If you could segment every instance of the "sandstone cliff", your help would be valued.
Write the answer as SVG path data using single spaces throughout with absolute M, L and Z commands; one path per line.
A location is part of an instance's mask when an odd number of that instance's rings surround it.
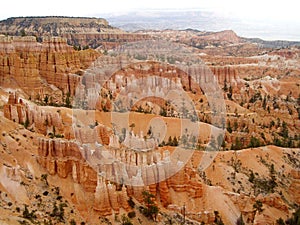
M 299 170 L 296 169 L 291 171 L 292 181 L 290 188 L 290 190 L 293 194 L 293 197 L 298 204 L 300 204 L 300 190 L 299 192 L 300 188 L 300 174 Z
M 37 42 L 35 37 L 22 37 L 0 36 L 0 85 L 3 87 L 11 87 L 22 90 L 33 99 L 39 98 L 41 101 L 48 94 L 54 98 L 53 102 L 58 101 L 58 102 L 62 101 L 62 95 L 67 93 L 74 94 L 76 86 L 80 79 L 79 72 L 89 66 L 100 54 L 92 50 L 79 51 L 75 51 L 71 46 L 67 45 L 66 40 L 58 37 L 44 38 L 42 43 Z
M 67 43 L 71 45 L 84 47 L 88 46 L 94 48 L 101 46 L 110 48 L 113 45 L 126 42 L 142 40 L 148 38 L 146 35 L 135 34 L 127 33 L 119 29 L 110 26 L 105 19 L 99 18 L 55 17 L 19 17 L 15 18 L 10 18 L 6 20 L 0 21 L 0 33 L 8 35 L 20 36 L 29 35 L 37 36 L 39 40 L 44 36 L 59 36 L 67 39 Z
M 131 210 L 127 201 L 131 196 L 136 201 L 142 202 L 142 191 L 147 190 L 155 195 L 156 200 L 162 208 L 182 214 L 182 208 L 185 204 L 187 217 L 200 222 L 211 223 L 216 219 L 214 211 L 218 211 L 227 224 L 235 223 L 241 212 L 244 219 L 257 224 L 265 223 L 270 224 L 277 218 L 291 214 L 286 204 L 278 194 L 270 194 L 254 196 L 248 178 L 250 169 L 262 175 L 268 170 L 262 159 L 267 159 L 271 162 L 280 162 L 275 167 L 279 186 L 276 192 L 282 191 L 289 201 L 297 201 L 298 173 L 291 171 L 292 177 L 287 176 L 291 168 L 292 162 L 297 159 L 290 158 L 291 162 L 283 160 L 285 155 L 292 157 L 291 149 L 282 149 L 271 147 L 243 151 L 236 153 L 232 151 L 226 152 L 220 152 L 210 167 L 205 171 L 200 171 L 198 165 L 204 152 L 196 151 L 189 162 L 177 173 L 170 177 L 157 183 L 141 186 L 134 186 L 142 182 L 167 175 L 172 169 L 168 163 L 168 155 L 166 150 L 172 153 L 172 147 L 166 147 L 145 153 L 121 147 L 115 148 L 114 138 L 111 138 L 112 133 L 98 124 L 94 129 L 99 136 L 99 140 L 103 139 L 104 148 L 99 145 L 98 150 L 84 145 L 80 146 L 79 142 L 58 138 L 51 139 L 44 136 L 36 138 L 37 160 L 53 180 L 57 180 L 55 185 L 73 184 L 69 187 L 64 189 L 66 196 L 70 196 L 69 192 L 73 193 L 70 200 L 83 215 L 89 214 L 86 218 L 105 216 L 109 218 L 112 215 Z M 118 167 L 116 161 L 123 160 L 132 167 L 127 174 L 133 178 L 136 174 L 135 166 L 144 168 L 155 163 L 153 169 L 141 173 L 141 177 L 132 179 L 133 185 L 128 184 L 118 185 L 111 175 L 117 172 Z M 33 112 L 28 109 L 24 112 L 31 112 L 35 121 L 44 121 L 48 117 L 49 125 L 57 123 L 63 124 L 61 117 L 64 113 L 57 114 L 57 109 L 53 111 L 42 106 L 43 112 L 37 106 Z M 5 113 L 7 106 L 12 111 L 7 114 L 17 121 L 20 115 L 17 107 L 27 107 L 18 97 L 10 94 L 9 105 L 5 106 Z M 256 213 L 252 206 L 257 200 L 262 201 L 264 209 L 263 213 Z M 101 149 L 113 157 L 112 165 L 101 156 Z M 36 131 L 43 134 L 43 125 L 37 123 Z M 286 184 L 291 180 L 290 192 L 285 192 Z M 91 135 L 81 135 L 83 144 Z M 93 207 L 87 213 L 86 201 Z M 242 162 L 239 168 L 234 162 L 238 162 Z M 85 200 L 81 195 L 90 196 Z M 288 193 L 296 193 L 294 198 Z M 97 172 L 106 172 L 104 176 Z M 17 172 L 10 171 L 9 170 L 9 175 Z M 296 155 L 298 150 L 294 149 Z M 283 164 L 285 169 L 281 170 Z
M 42 43 L 36 42 L 33 37 L 13 38 L 3 36 L 2 47 L 1 94 L 24 83 L 27 96 L 38 93 L 43 98 L 48 94 L 55 98 L 54 92 L 61 100 L 63 92 L 73 94 L 78 83 L 80 93 L 87 94 L 91 104 L 85 107 L 103 111 L 81 110 L 75 118 L 71 109 L 60 107 L 38 106 L 14 93 L 1 95 L 1 102 L 9 101 L 1 107 L 4 117 L 0 117 L 1 126 L 0 147 L 0 190 L 9 194 L 0 193 L 0 224 L 2 210 L 15 210 L 8 205 L 16 202 L 31 205 L 32 209 L 39 207 L 35 196 L 43 192 L 32 191 L 47 185 L 39 177 L 48 174 L 49 192 L 52 185 L 61 189 L 61 196 L 56 196 L 52 199 L 65 197 L 81 214 L 87 223 L 99 225 L 99 217 L 104 217 L 117 224 L 115 216 L 133 210 L 137 211 L 139 204 L 143 202 L 142 191 L 146 190 L 153 194 L 162 213 L 183 217 L 183 208 L 190 220 L 212 224 L 220 215 L 225 224 L 236 224 L 238 218 L 242 215 L 246 224 L 272 224 L 281 216 L 284 220 L 291 215 L 294 205 L 299 203 L 299 149 L 268 146 L 256 148 L 258 139 L 261 145 L 266 145 L 280 137 L 284 146 L 290 145 L 295 147 L 298 143 L 299 123 L 297 109 L 299 90 L 297 82 L 297 69 L 293 70 L 292 61 L 286 61 L 287 68 L 279 69 L 285 62 L 279 57 L 286 57 L 292 60 L 298 60 L 297 55 L 284 51 L 277 57 L 266 56 L 253 58 L 234 57 L 216 58 L 206 55 L 209 67 L 202 65 L 183 66 L 176 62 L 179 57 L 169 63 L 134 60 L 131 64 L 127 57 L 104 56 L 92 62 L 99 54 L 92 50 L 74 51 L 62 38 L 45 38 Z M 111 111 L 117 104 L 117 96 L 125 90 L 143 97 L 152 95 L 164 98 L 170 88 L 183 89 L 194 103 L 199 113 L 201 132 L 205 133 L 199 139 L 199 147 L 179 170 L 175 165 L 182 165 L 180 158 L 174 154 L 176 147 L 168 146 L 158 147 L 159 141 L 147 138 L 148 122 L 160 113 L 160 108 L 166 106 L 166 101 L 156 98 L 145 98 L 142 104 L 133 105 L 132 110 L 141 112 L 130 112 L 132 117 L 128 125 L 120 106 L 116 108 L 116 123 L 112 124 Z M 224 92 L 227 112 L 226 119 L 227 130 L 223 149 L 234 147 L 240 149 L 249 145 L 248 149 L 238 151 L 202 152 L 208 141 L 207 133 L 212 129 L 209 118 L 213 111 L 199 85 L 207 86 L 213 80 L 217 80 Z M 168 112 L 160 118 L 170 126 L 165 139 L 180 136 L 179 120 L 180 115 L 166 107 Z M 210 158 L 210 164 L 205 170 L 200 166 L 204 155 Z M 135 209 L 131 209 L 127 200 L 131 197 L 137 205 Z M 263 211 L 259 212 L 254 206 L 257 201 L 261 202 Z M 152 111 L 147 111 L 153 99 L 156 105 Z M 102 89 L 89 89 L 101 84 Z M 136 125 L 130 131 L 128 127 L 131 123 Z M 215 142 L 219 142 L 218 137 L 211 137 Z M 49 210 L 40 217 L 49 215 Z M 153 223 L 138 215 L 148 223 Z M 121 134 L 122 128 L 126 128 L 125 132 Z M 47 202 L 48 209 L 52 203 Z M 36 85 L 44 85 L 35 89 Z M 140 85 L 147 83 L 147 87 Z M 158 221 L 163 223 L 164 218 Z M 185 149 L 185 153 L 191 149 Z

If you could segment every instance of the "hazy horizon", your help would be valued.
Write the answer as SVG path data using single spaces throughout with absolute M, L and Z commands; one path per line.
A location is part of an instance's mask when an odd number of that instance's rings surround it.
M 184 22 L 187 23 L 176 27 L 176 21 L 171 20 L 163 21 L 161 25 L 157 20 L 154 25 L 158 25 L 163 28 L 177 29 L 188 28 L 211 31 L 234 30 L 239 36 L 255 38 L 260 38 L 268 40 L 281 40 L 300 41 L 300 15 L 297 11 L 298 2 L 295 0 L 289 0 L 274 2 L 256 0 L 248 1 L 229 0 L 225 1 L 219 0 L 202 0 L 196 1 L 192 0 L 178 1 L 162 1 L 156 0 L 150 1 L 129 0 L 125 2 L 120 0 L 113 0 L 102 2 L 95 0 L 87 0 L 83 4 L 79 4 L 66 0 L 67 1 L 52 0 L 51 4 L 46 7 L 36 0 L 29 0 L 25 1 L 17 0 L 6 1 L 1 4 L 1 11 L 0 20 L 4 20 L 10 17 L 43 16 L 62 16 L 85 17 L 101 17 L 107 19 L 113 25 L 118 26 L 127 23 L 135 24 L 139 23 L 141 18 L 148 19 L 153 22 L 153 15 L 159 18 L 155 13 L 160 12 L 167 13 L 171 11 L 190 12 L 190 11 L 203 12 L 210 14 L 197 18 L 193 16 L 190 21 L 187 17 Z M 133 15 L 138 12 L 139 14 L 136 22 L 132 17 L 130 21 L 126 21 L 126 16 Z M 162 13 L 161 17 L 165 17 Z M 117 20 L 122 19 L 124 21 Z
M 278 21 L 275 23 L 269 20 L 255 19 L 242 19 L 236 16 L 232 16 L 216 12 L 210 9 L 198 10 L 195 9 L 191 10 L 174 10 L 171 9 L 167 10 L 160 10 L 134 11 L 125 13 L 104 15 L 111 25 L 119 27 L 126 30 L 131 31 L 146 29 L 175 29 L 179 30 L 188 29 L 194 29 L 202 31 L 213 31 L 213 32 L 225 30 L 232 30 L 240 36 L 250 38 L 260 38 L 266 40 L 277 40 L 300 41 L 300 23 L 296 23 L 284 21 Z

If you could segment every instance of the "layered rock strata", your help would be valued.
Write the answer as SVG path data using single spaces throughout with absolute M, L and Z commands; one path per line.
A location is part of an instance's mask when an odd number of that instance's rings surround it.
M 122 43 L 127 43 L 147 39 L 150 37 L 144 34 L 136 34 L 128 33 L 117 28 L 110 26 L 106 20 L 101 18 L 87 18 L 65 17 L 21 17 L 17 18 L 10 18 L 6 20 L 0 21 L 0 33 L 8 35 L 18 36 L 23 35 L 30 35 L 39 37 L 48 36 L 57 36 L 65 38 L 69 45 L 84 47 L 88 46 L 93 48 L 102 47 L 108 49 Z
M 142 174 L 135 166 L 137 162 L 141 163 L 139 168 L 145 167 L 151 163 L 150 161 L 137 159 L 144 159 L 145 153 L 133 151 L 128 149 L 119 150 L 107 149 L 103 150 L 111 153 L 115 152 L 117 155 L 112 156 L 112 160 L 116 161 L 118 156 L 122 155 L 127 156 L 124 160 L 127 165 L 122 174 L 113 174 L 118 168 L 115 162 L 110 163 L 107 161 L 103 163 L 104 158 L 101 161 L 98 151 L 92 152 L 88 149 L 84 149 L 78 146 L 75 142 L 58 139 L 50 139 L 40 138 L 38 152 L 39 156 L 38 160 L 41 165 L 46 168 L 49 174 L 53 175 L 57 174 L 60 178 L 64 178 L 71 176 L 74 182 L 81 184 L 87 192 L 94 193 L 94 210 L 105 216 L 120 212 L 120 208 L 127 210 L 129 209 L 127 201 L 130 195 L 142 202 L 142 190 L 148 190 L 160 199 L 161 203 L 166 207 L 173 202 L 169 193 L 171 188 L 177 192 L 187 192 L 191 198 L 201 198 L 203 193 L 201 184 L 193 181 L 194 173 L 187 169 L 183 169 L 174 176 L 168 179 L 159 176 L 166 176 L 166 172 L 161 165 L 157 162 L 157 168 Z M 154 184 L 144 186 L 147 180 L 153 179 L 153 176 L 162 180 Z M 157 160 L 157 153 L 153 152 L 148 152 L 149 160 Z M 91 165 L 91 159 L 99 162 L 98 166 Z M 131 184 L 123 185 L 130 180 Z
M 0 85 L 3 87 L 12 87 L 24 90 L 32 99 L 38 98 L 43 99 L 47 93 L 55 97 L 55 93 L 60 95 L 70 93 L 72 96 L 75 92 L 75 89 L 80 80 L 80 71 L 90 65 L 100 54 L 92 50 L 79 51 L 75 51 L 72 47 L 68 45 L 65 39 L 58 37 L 44 38 L 42 43 L 37 42 L 36 38 L 32 36 L 20 37 L 0 36 Z

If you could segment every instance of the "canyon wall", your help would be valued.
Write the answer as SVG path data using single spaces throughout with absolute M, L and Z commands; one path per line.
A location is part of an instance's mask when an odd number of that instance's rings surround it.
M 128 33 L 117 28 L 110 26 L 107 20 L 100 18 L 92 18 L 62 17 L 53 17 L 29 17 L 9 18 L 6 20 L 0 21 L 0 33 L 15 36 L 29 35 L 38 37 L 51 36 L 62 37 L 66 39 L 68 44 L 73 46 L 84 47 L 88 46 L 94 48 L 101 47 L 105 49 L 109 49 L 119 44 L 142 40 L 149 39 L 149 35 L 141 34 Z
M 170 193 L 171 188 L 176 192 L 188 193 L 191 198 L 201 198 L 203 194 L 202 185 L 195 180 L 195 173 L 188 168 L 184 168 L 170 178 L 154 184 L 148 185 L 144 185 L 138 182 L 154 179 L 148 176 L 161 176 L 166 173 L 161 170 L 153 173 L 143 173 L 143 177 L 138 178 L 131 168 L 126 175 L 131 177 L 132 185 L 126 185 L 122 183 L 114 182 L 113 175 L 107 174 L 117 168 L 115 163 L 107 164 L 101 166 L 101 161 L 96 167 L 91 164 L 90 158 L 97 160 L 100 153 L 97 150 L 92 152 L 89 148 L 80 147 L 74 142 L 61 139 L 52 139 L 40 138 L 38 152 L 39 157 L 38 160 L 41 165 L 46 168 L 49 174 L 53 175 L 57 174 L 61 178 L 72 177 L 73 181 L 81 185 L 88 193 L 94 193 L 94 210 L 104 217 L 113 213 L 118 213 L 121 208 L 129 211 L 128 200 L 130 196 L 135 197 L 138 201 L 142 201 L 142 191 L 147 190 L 156 196 L 156 200 L 160 200 L 161 204 L 166 207 L 172 203 L 172 199 Z M 122 149 L 116 150 L 109 148 L 105 148 L 111 153 L 115 152 L 115 160 L 122 155 L 127 156 L 124 162 L 129 167 L 139 161 L 139 168 L 146 167 L 151 163 L 149 160 L 157 160 L 157 153 L 153 152 L 144 153 L 144 152 Z M 148 155 L 148 161 L 144 158 L 145 154 Z M 110 178 L 108 181 L 106 178 Z
M 9 96 L 8 103 L 3 106 L 4 117 L 5 117 L 17 123 L 24 124 L 25 127 L 43 135 L 47 135 L 51 133 L 55 136 L 56 134 L 63 135 L 66 137 L 70 138 L 70 134 L 69 129 L 65 129 L 64 124 L 63 126 L 62 118 L 59 111 L 55 110 L 55 111 L 46 110 L 42 107 L 32 104 L 25 103 L 19 98 L 17 94 L 12 94 L 12 92 Z
M 86 102 L 89 109 L 97 108 L 98 109 L 112 110 L 112 101 L 117 102 L 118 100 L 121 104 L 114 104 L 115 110 L 118 111 L 122 110 L 122 107 L 128 110 L 126 107 L 132 107 L 131 103 L 136 101 L 132 99 L 141 99 L 154 96 L 158 98 L 155 104 L 161 105 L 159 101 L 163 99 L 173 101 L 176 97 L 169 96 L 172 90 L 176 90 L 178 95 L 182 92 L 191 91 L 194 93 L 209 93 L 213 95 L 225 85 L 235 87 L 242 85 L 238 75 L 233 67 L 222 66 L 214 67 L 209 67 L 199 64 L 189 66 L 166 64 L 152 61 L 142 62 L 138 62 L 129 58 L 124 56 L 112 57 L 105 56 L 98 59 L 93 64 L 85 73 L 80 86 L 78 86 L 76 97 L 79 101 Z
M 300 171 L 295 169 L 291 171 L 292 182 L 289 189 L 292 194 L 293 192 L 293 196 L 296 203 L 300 204 Z
M 74 94 L 76 85 L 77 85 L 80 79 L 79 72 L 83 69 L 87 68 L 100 54 L 92 50 L 79 51 L 75 51 L 71 46 L 67 45 L 66 40 L 58 37 L 44 38 L 42 43 L 37 42 L 35 37 L 28 36 L 26 37 L 22 37 L 0 36 L 0 85 L 3 87 L 12 87 L 23 90 L 26 94 L 32 98 L 36 98 L 37 95 L 44 96 L 49 93 L 54 93 L 62 95 L 60 92 Z
M 167 208 L 174 200 L 170 194 L 171 190 L 176 192 L 185 193 L 194 199 L 201 198 L 203 194 L 202 184 L 198 182 L 196 172 L 189 168 L 183 167 L 183 163 L 181 157 L 177 158 L 171 157 L 169 150 L 158 151 L 156 142 L 151 140 L 145 140 L 138 135 L 127 132 L 124 142 L 121 146 L 113 132 L 100 124 L 91 129 L 86 129 L 76 126 L 73 137 L 70 133 L 74 133 L 64 127 L 62 115 L 58 110 L 47 110 L 43 107 L 32 105 L 25 103 L 19 98 L 17 94 L 9 94 L 8 103 L 3 107 L 5 117 L 18 123 L 22 123 L 29 129 L 35 130 L 35 132 L 49 136 L 49 132 L 53 134 L 53 138 L 42 137 L 38 139 L 38 161 L 41 166 L 45 168 L 50 175 L 56 175 L 62 179 L 70 177 L 76 183 L 81 185 L 86 193 L 91 193 L 94 197 L 93 207 L 96 212 L 103 216 L 111 215 L 119 212 L 121 208 L 129 210 L 128 201 L 129 197 L 133 197 L 140 202 L 143 200 L 142 193 L 146 189 L 156 196 L 156 200 L 161 202 L 159 203 Z M 58 134 L 62 134 L 70 140 L 55 137 Z M 136 148 L 140 146 L 149 147 L 147 151 Z M 95 146 L 91 145 L 96 142 Z M 74 140 L 75 136 L 77 141 Z

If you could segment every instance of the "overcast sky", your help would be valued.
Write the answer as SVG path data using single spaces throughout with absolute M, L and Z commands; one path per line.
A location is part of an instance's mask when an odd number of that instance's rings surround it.
M 61 16 L 101 16 L 101 14 L 133 11 L 137 9 L 198 9 L 209 8 L 221 13 L 232 15 L 235 15 L 241 18 L 262 19 L 300 22 L 299 4 L 297 0 L 281 0 L 277 1 L 261 0 L 249 0 L 245 1 L 241 0 L 172 0 L 149 0 L 145 1 L 141 0 L 87 0 L 83 1 L 57 0 L 46 1 L 38 0 L 6 0 L 1 2 L 0 7 L 0 19 L 5 19 L 9 17 L 24 16 Z
M 36 0 L 5 0 L 0 3 L 0 20 L 6 19 L 10 17 L 31 16 L 53 16 L 94 17 L 111 18 L 118 15 L 127 14 L 130 12 L 138 11 L 144 15 L 151 16 L 153 10 L 192 10 L 207 10 L 222 18 L 237 19 L 239 27 L 224 23 L 220 26 L 222 30 L 227 29 L 234 29 L 239 35 L 247 37 L 258 37 L 270 40 L 284 39 L 285 40 L 300 40 L 300 15 L 299 11 L 300 1 L 298 0 L 210 0 L 139 0 L 85 0 L 81 2 L 74 0 L 52 0 L 48 1 Z M 214 23 L 220 23 L 220 21 L 210 21 Z M 202 27 L 192 27 L 196 29 L 202 29 Z

